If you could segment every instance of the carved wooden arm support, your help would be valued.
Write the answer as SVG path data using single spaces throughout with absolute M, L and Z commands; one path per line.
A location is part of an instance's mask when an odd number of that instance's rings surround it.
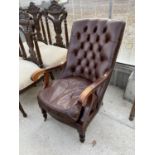
M 38 80 L 39 78 L 40 80 L 40 76 L 41 78 L 44 74 L 44 83 L 43 88 L 44 88 L 48 87 L 49 83 L 49 72 L 46 71 L 46 69 L 41 69 L 39 70 L 38 70 L 32 74 L 31 78 L 34 82 Z
M 53 71 L 52 70 L 57 68 L 60 67 L 64 66 L 66 62 L 64 62 L 64 63 L 58 66 L 54 67 L 49 67 L 37 70 L 37 71 L 33 73 L 31 77 L 32 81 L 34 81 L 34 82 L 38 80 L 40 77 L 44 75 L 44 87 L 43 85 L 44 88 L 48 87 L 49 83 L 49 72 Z
M 108 71 L 102 76 L 104 77 L 101 77 L 101 78 L 97 80 L 93 83 L 84 89 L 84 90 L 81 94 L 79 100 L 79 101 L 82 105 L 84 108 L 86 106 L 88 97 L 92 94 L 93 94 L 94 91 L 102 84 L 106 81 L 112 72 L 112 70 Z

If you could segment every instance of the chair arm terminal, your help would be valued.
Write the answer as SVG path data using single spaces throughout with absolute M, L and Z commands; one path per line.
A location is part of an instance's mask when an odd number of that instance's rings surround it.
M 87 103 L 87 99 L 100 85 L 105 82 L 110 75 L 112 71 L 111 69 L 110 71 L 108 71 L 100 78 L 84 89 L 80 96 L 79 101 L 81 104 L 82 102 L 82 106 L 85 107 Z

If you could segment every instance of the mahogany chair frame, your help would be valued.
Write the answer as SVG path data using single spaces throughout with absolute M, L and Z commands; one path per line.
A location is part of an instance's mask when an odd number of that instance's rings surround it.
M 19 34 L 19 46 L 20 44 L 19 51 L 19 56 L 26 60 L 30 61 L 36 64 L 41 68 L 43 68 L 43 63 L 41 57 L 40 50 L 39 52 L 39 47 L 37 42 L 38 40 L 37 35 L 38 34 L 34 32 L 34 21 L 29 14 L 24 11 L 25 10 L 20 9 L 19 18 L 19 30 L 23 33 L 29 48 L 29 50 L 30 56 L 27 56 L 22 40 Z M 32 87 L 36 86 L 37 83 L 43 79 L 39 77 L 38 80 L 37 80 L 23 89 L 19 91 L 19 94 L 21 94 Z M 61 68 L 63 64 L 59 65 L 61 66 L 52 67 L 54 68 L 50 67 L 48 70 L 51 77 L 51 79 L 55 79 L 54 78 L 52 73 L 53 69 Z M 27 115 L 22 106 L 20 102 L 19 103 L 19 108 L 24 117 L 27 117 Z

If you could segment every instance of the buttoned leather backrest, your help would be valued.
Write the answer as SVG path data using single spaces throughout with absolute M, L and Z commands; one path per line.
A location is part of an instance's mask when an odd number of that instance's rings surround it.
M 125 26 L 125 23 L 121 21 L 108 20 L 100 19 L 84 19 L 86 20 L 81 20 L 74 22 L 72 29 L 70 44 L 67 57 L 67 63 L 65 68 L 64 75 L 65 77 L 72 76 L 79 76 L 85 78 L 89 80 L 94 81 L 99 78 L 107 71 L 114 66 L 122 38 Z

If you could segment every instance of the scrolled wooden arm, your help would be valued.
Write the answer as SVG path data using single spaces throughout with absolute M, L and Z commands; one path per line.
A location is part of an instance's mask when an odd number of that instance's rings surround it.
M 40 80 L 40 76 L 41 78 L 44 74 L 44 88 L 48 87 L 49 83 L 49 73 L 45 70 L 47 69 L 40 69 L 38 70 L 32 74 L 31 78 L 33 82 L 34 80 L 34 82 L 37 81 L 39 78 Z
M 37 71 L 33 73 L 31 77 L 32 81 L 34 81 L 34 82 L 40 79 L 40 77 L 44 75 L 44 88 L 46 88 L 49 84 L 49 72 L 53 71 L 52 70 L 57 68 L 60 67 L 64 66 L 66 63 L 67 62 L 62 63 L 61 65 L 54 67 L 49 67 L 37 70 Z
M 109 71 L 108 71 L 100 78 L 90 85 L 84 89 L 80 96 L 79 101 L 82 105 L 84 108 L 86 106 L 88 97 L 103 83 L 106 81 L 112 72 L 112 70 L 111 70 Z

